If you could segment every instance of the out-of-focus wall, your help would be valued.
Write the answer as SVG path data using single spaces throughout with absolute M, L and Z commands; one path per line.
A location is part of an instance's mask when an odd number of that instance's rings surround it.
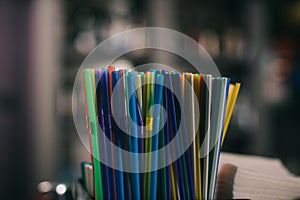
M 0 199 L 32 199 L 33 189 L 33 177 L 34 171 L 32 171 L 33 161 L 32 153 L 31 149 L 33 136 L 30 127 L 32 116 L 30 110 L 30 97 L 28 92 L 30 77 L 30 44 L 29 40 L 30 32 L 30 27 L 31 1 L 23 2 L 11 0 L 13 1 L 0 1 L 0 92 Z
M 64 53 L 64 44 L 63 40 L 65 28 L 64 25 L 64 17 L 63 2 L 58 0 L 37 0 L 32 2 L 31 15 L 31 64 L 32 62 L 30 78 L 31 101 L 33 120 L 33 138 L 34 144 L 33 148 L 36 181 L 46 180 L 50 180 L 57 176 L 58 169 L 63 159 L 60 152 L 64 150 L 62 146 L 61 135 L 59 131 L 56 106 L 57 96 L 57 91 L 59 90 L 60 84 L 62 65 L 62 61 Z

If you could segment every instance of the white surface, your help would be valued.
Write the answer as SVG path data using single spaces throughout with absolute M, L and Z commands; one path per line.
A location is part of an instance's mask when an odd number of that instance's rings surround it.
M 242 155 L 226 153 L 221 153 L 220 168 L 223 164 L 228 163 L 237 167 L 237 171 L 234 177 L 233 186 L 233 198 L 266 199 L 298 199 L 300 196 L 300 177 L 295 176 L 288 171 L 283 165 L 279 159 L 256 156 Z M 229 180 L 224 180 L 228 182 L 221 190 L 228 189 L 226 185 L 230 184 Z
M 249 171 L 254 172 L 268 176 L 283 177 L 296 177 L 291 173 L 289 172 L 281 162 L 279 159 L 266 157 L 259 156 L 245 155 L 228 153 L 222 152 L 221 154 L 220 161 L 220 165 L 227 163 L 232 164 L 238 167 Z

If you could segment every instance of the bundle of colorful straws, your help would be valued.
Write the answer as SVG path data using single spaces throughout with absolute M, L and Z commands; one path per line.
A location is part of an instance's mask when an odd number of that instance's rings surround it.
M 82 180 L 83 186 L 90 196 L 98 200 L 122 199 L 213 199 L 214 195 L 220 150 L 224 140 L 240 87 L 239 83 L 231 84 L 229 78 L 200 74 L 172 72 L 165 70 L 152 70 L 145 72 L 139 72 L 122 69 L 116 70 L 114 66 L 102 69 L 86 69 L 82 72 L 87 124 L 90 146 L 91 162 L 83 162 L 81 166 L 82 170 Z M 118 148 L 114 149 L 101 135 L 105 137 Z M 121 149 L 131 153 L 128 158 L 122 153 Z M 106 159 L 111 159 L 113 166 L 106 165 Z M 144 157 L 134 156 L 139 154 L 148 155 Z

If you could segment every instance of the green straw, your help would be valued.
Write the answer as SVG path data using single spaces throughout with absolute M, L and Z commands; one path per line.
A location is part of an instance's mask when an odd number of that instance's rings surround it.
M 88 122 L 90 127 L 91 135 L 92 146 L 93 164 L 95 188 L 95 199 L 98 200 L 102 200 L 103 198 L 102 183 L 102 179 L 100 170 L 100 157 L 99 152 L 98 135 L 97 116 L 96 118 L 95 100 L 94 96 L 95 92 L 93 84 L 93 73 L 91 70 L 87 69 L 85 70 L 84 71 L 84 78 L 86 90 L 86 95 L 88 111 Z

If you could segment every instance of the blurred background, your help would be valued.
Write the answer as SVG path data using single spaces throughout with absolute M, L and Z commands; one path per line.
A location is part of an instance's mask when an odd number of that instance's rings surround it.
M 292 172 L 299 174 L 300 168 L 300 118 L 298 114 L 300 110 L 300 0 L 286 1 L 282 0 L 266 1 L 240 1 L 236 0 L 222 1 L 212 0 L 208 2 L 192 0 L 92 0 L 63 0 L 29 0 L 25 1 L 1 0 L 0 5 L 0 152 L 0 199 L 36 199 L 36 184 L 40 181 L 47 180 L 61 182 L 72 182 L 79 174 L 79 162 L 88 159 L 88 153 L 81 144 L 74 125 L 72 114 L 72 89 L 76 73 L 81 63 L 90 51 L 99 43 L 113 34 L 136 27 L 155 26 L 169 28 L 182 32 L 200 43 L 209 53 L 217 64 L 222 75 L 231 77 L 233 81 L 240 81 L 242 85 L 223 150 L 231 152 L 279 157 Z M 149 52 L 141 51 L 123 57 L 115 61 L 127 66 L 133 66 L 151 61 Z

